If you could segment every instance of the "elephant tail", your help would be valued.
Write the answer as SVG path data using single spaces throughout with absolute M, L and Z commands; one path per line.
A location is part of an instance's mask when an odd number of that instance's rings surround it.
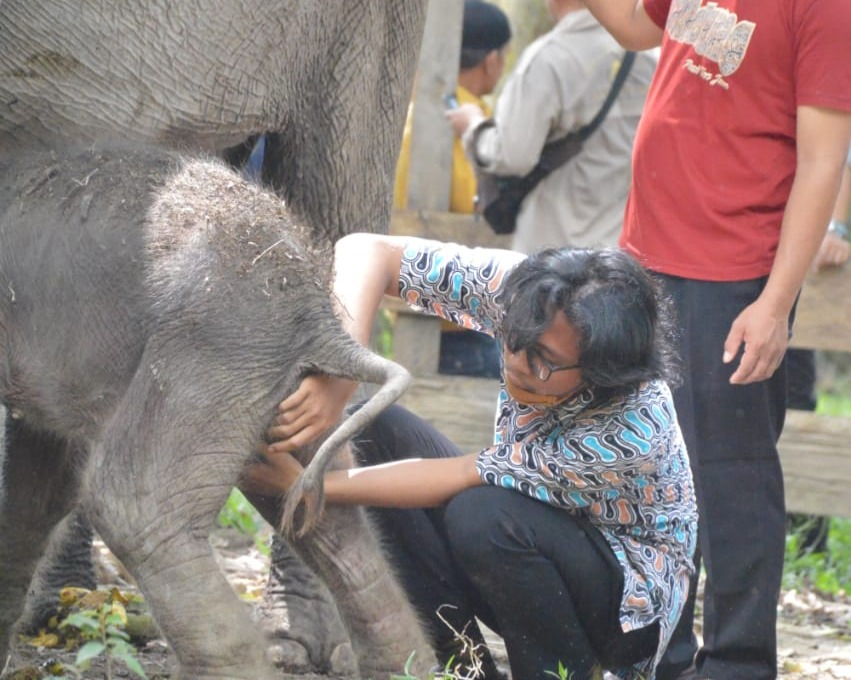
M 281 520 L 281 529 L 285 535 L 302 537 L 314 528 L 320 519 L 324 506 L 323 476 L 337 454 L 348 441 L 371 422 L 386 408 L 392 404 L 406 391 L 412 379 L 410 373 L 402 366 L 373 352 L 347 337 L 347 341 L 342 351 L 333 353 L 334 359 L 316 368 L 325 373 L 343 376 L 357 381 L 381 385 L 379 389 L 358 409 L 348 414 L 324 441 L 298 480 L 288 492 Z

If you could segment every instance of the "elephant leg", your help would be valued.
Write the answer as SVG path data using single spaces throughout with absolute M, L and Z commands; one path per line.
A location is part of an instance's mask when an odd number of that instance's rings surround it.
M 271 655 L 276 664 L 285 671 L 293 673 L 329 673 L 351 678 L 356 666 L 349 640 L 332 596 L 322 582 L 279 534 L 274 534 L 272 542 L 270 572 L 262 603 L 257 612 L 261 626 L 272 640 Z M 280 500 L 243 490 L 245 496 L 273 527 L 280 523 Z
M 356 665 L 348 638 L 333 599 L 325 586 L 279 534 L 273 538 L 270 574 L 260 612 L 267 629 L 283 648 L 275 651 L 276 660 L 281 659 L 283 669 L 293 672 L 315 671 L 351 677 Z M 293 643 L 303 648 L 307 656 L 306 663 L 292 663 L 301 661 L 298 649 L 292 650 Z
M 349 637 L 362 678 L 380 678 L 399 673 L 413 653 L 412 673 L 424 677 L 436 662 L 433 651 L 420 621 L 383 554 L 377 534 L 361 508 L 327 506 L 318 526 L 304 537 L 293 540 L 293 546 L 302 558 L 322 579 L 333 596 Z
M 46 552 L 54 527 L 73 509 L 78 489 L 78 477 L 72 454 L 76 450 L 65 441 L 33 429 L 24 422 L 6 416 L 6 443 L 0 470 L 0 615 L 0 670 L 6 664 L 15 624 L 23 613 L 28 590 L 40 560 Z
M 181 677 L 203 680 L 244 678 L 270 680 L 277 676 L 265 657 L 266 645 L 245 603 L 240 602 L 217 565 L 208 536 L 255 438 L 259 438 L 259 425 L 250 431 L 236 414 L 243 413 L 234 394 L 222 394 L 220 377 L 211 378 L 187 356 L 149 357 L 146 352 L 139 369 L 107 427 L 101 444 L 94 451 L 82 494 L 82 509 L 100 536 L 133 575 L 180 668 Z
M 25 633 L 34 634 L 40 629 L 47 626 L 48 620 L 58 612 L 58 593 L 62 588 L 72 586 L 92 590 L 96 588 L 97 582 L 92 555 L 93 531 L 90 525 L 83 516 L 75 512 L 70 515 L 63 524 L 62 531 L 57 530 L 51 542 L 51 548 L 39 568 L 19 626 Z

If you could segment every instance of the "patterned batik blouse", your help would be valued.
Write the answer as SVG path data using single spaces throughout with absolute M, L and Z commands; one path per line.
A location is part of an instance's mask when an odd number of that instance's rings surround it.
M 532 407 L 515 402 L 506 391 L 503 380 L 498 398 L 493 445 L 480 451 L 476 466 L 484 483 L 509 488 L 587 519 L 606 538 L 623 570 L 624 586 L 619 618 L 624 632 L 660 622 L 660 643 L 656 657 L 618 673 L 623 678 L 651 678 L 686 601 L 697 530 L 697 512 L 689 463 L 668 385 L 655 379 L 624 395 L 596 404 L 591 388 L 552 408 Z M 457 245 L 415 240 L 404 250 L 399 282 L 401 298 L 413 308 L 440 316 L 464 327 L 497 336 L 503 313 L 500 297 L 506 275 L 523 257 L 511 251 L 472 249 Z

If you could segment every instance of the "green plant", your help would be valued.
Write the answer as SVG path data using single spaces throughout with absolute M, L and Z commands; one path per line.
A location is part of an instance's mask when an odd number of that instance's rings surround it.
M 393 336 L 394 314 L 386 309 L 380 309 L 377 315 L 373 326 L 371 342 L 371 346 L 377 353 L 386 358 L 393 359 Z
M 270 556 L 270 540 L 268 534 L 262 530 L 265 526 L 265 522 L 260 515 L 239 490 L 233 489 L 227 501 L 220 512 L 218 518 L 219 525 L 223 527 L 231 527 L 253 538 L 256 546 L 261 553 L 266 556 Z
M 123 604 L 117 598 L 102 604 L 98 610 L 84 610 L 71 614 L 59 625 L 60 629 L 73 628 L 83 642 L 77 653 L 74 668 L 66 669 L 81 677 L 81 672 L 89 669 L 94 658 L 103 657 L 105 662 L 104 678 L 110 680 L 114 677 L 113 672 L 116 662 L 120 662 L 139 677 L 146 679 L 146 675 L 136 656 L 136 651 L 124 629 L 127 621 L 127 615 Z
M 783 582 L 784 588 L 788 590 L 794 589 L 799 590 L 812 588 L 823 594 L 834 595 L 851 592 L 851 520 L 833 517 L 830 521 L 828 537 L 828 552 L 822 553 L 801 554 L 801 540 L 807 527 L 802 526 L 787 534 Z M 821 392 L 818 397 L 817 412 L 826 415 L 851 417 L 851 398 L 840 392 Z
M 392 674 L 390 677 L 390 680 L 417 680 L 416 676 L 412 675 L 411 670 L 411 666 L 415 658 L 416 652 L 412 652 L 406 661 L 403 671 L 401 675 Z
M 832 517 L 828 537 L 828 553 L 801 553 L 800 546 L 801 537 L 805 527 L 789 533 L 786 538 L 786 548 L 784 570 L 784 588 L 788 590 L 814 589 L 822 594 L 837 595 L 851 591 L 851 520 Z
M 548 670 L 544 674 L 554 677 L 558 678 L 560 680 L 571 680 L 572 676 L 572 673 L 569 673 L 562 663 L 563 662 L 559 661 L 558 668 L 557 672 L 552 671 Z

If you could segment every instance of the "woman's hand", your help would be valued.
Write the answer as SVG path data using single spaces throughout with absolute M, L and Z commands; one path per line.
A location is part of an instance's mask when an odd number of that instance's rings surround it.
M 316 374 L 305 377 L 295 392 L 279 404 L 277 416 L 272 427 L 268 429 L 267 434 L 270 441 L 267 452 L 274 454 L 294 451 L 316 440 L 324 433 L 339 422 L 344 409 L 356 387 L 356 383 L 346 379 L 322 374 Z
M 280 495 L 286 493 L 295 483 L 304 469 L 297 459 L 289 453 L 270 453 L 266 447 L 260 447 L 265 458 L 249 465 L 242 474 L 239 486 L 247 488 L 265 495 Z

